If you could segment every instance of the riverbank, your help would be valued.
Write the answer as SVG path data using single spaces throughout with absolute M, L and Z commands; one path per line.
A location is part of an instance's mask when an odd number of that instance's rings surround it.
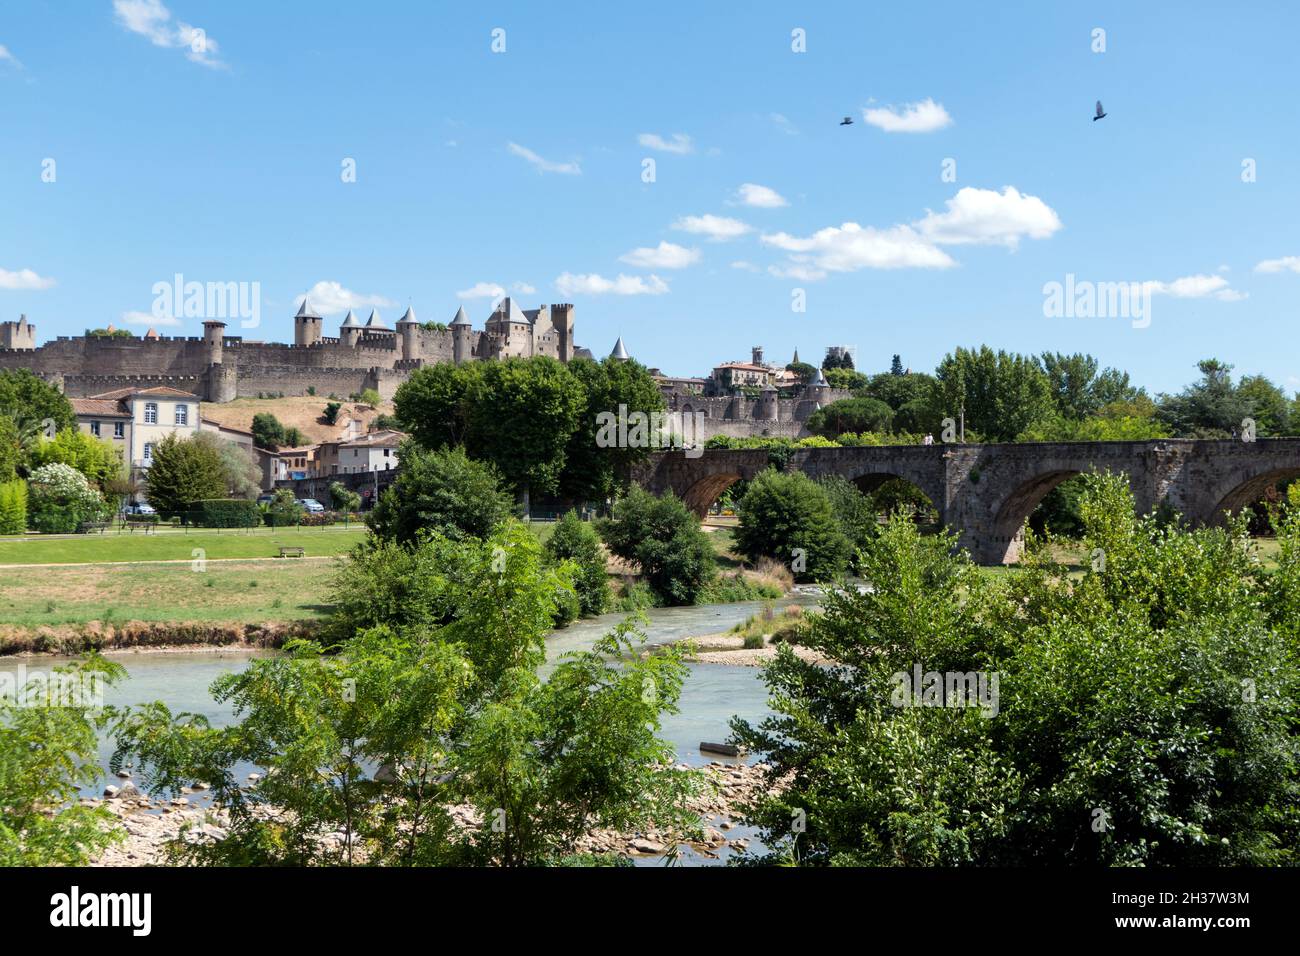
M 124 839 L 101 854 L 91 865 L 101 867 L 167 866 L 167 844 L 183 837 L 191 841 L 216 841 L 228 836 L 229 816 L 225 810 L 204 804 L 205 787 L 190 788 L 174 799 L 156 799 L 140 792 L 127 780 L 105 791 L 109 796 L 79 800 L 80 806 L 108 808 L 125 832 Z M 690 807 L 699 817 L 704 839 L 680 844 L 680 849 L 706 860 L 719 860 L 723 854 L 744 853 L 751 847 L 752 837 L 738 834 L 744 807 L 758 796 L 763 787 L 763 765 L 726 764 L 714 762 L 703 768 L 709 784 L 704 794 L 690 801 Z M 632 859 L 660 859 L 679 845 L 678 835 L 651 827 L 641 831 L 594 830 L 581 838 L 573 848 L 574 853 L 612 854 Z M 483 825 L 473 807 L 456 805 L 449 810 L 456 828 L 466 835 Z M 324 847 L 342 847 L 343 834 L 322 834 Z
M 319 622 L 307 620 L 254 623 L 174 622 L 127 621 L 120 624 L 89 623 L 39 627 L 32 629 L 0 625 L 0 655 L 11 657 L 74 657 L 93 650 L 109 654 L 244 651 L 278 649 L 291 639 L 312 637 L 318 632 Z
M 696 650 L 686 658 L 693 663 L 735 666 L 759 667 L 776 657 L 780 642 L 765 641 L 762 647 L 745 647 L 745 638 L 728 632 L 704 635 L 693 639 Z M 829 659 L 809 649 L 796 644 L 787 643 L 794 654 L 804 660 L 814 663 L 827 663 Z

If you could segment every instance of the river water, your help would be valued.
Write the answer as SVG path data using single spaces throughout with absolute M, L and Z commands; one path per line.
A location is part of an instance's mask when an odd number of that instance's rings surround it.
M 275 652 L 234 651 L 112 652 L 106 655 L 125 666 L 127 677 L 105 691 L 105 704 L 120 706 L 161 700 L 175 713 L 186 712 L 201 714 L 216 726 L 224 725 L 234 718 L 230 706 L 214 701 L 207 690 L 218 676 L 245 669 L 252 658 Z M 680 761 L 694 767 L 729 758 L 700 754 L 701 741 L 722 742 L 728 738 L 733 715 L 756 722 L 770 713 L 759 667 L 692 663 L 679 703 L 679 713 L 664 715 L 662 736 L 674 745 Z M 649 609 L 642 629 L 649 644 L 662 644 L 727 630 L 761 610 L 764 602 L 745 602 L 733 604 Z M 626 615 L 608 614 L 575 623 L 548 636 L 548 664 L 543 673 L 565 652 L 588 649 Z M 0 672 L 14 671 L 23 663 L 29 672 L 57 665 L 63 658 L 0 658 Z M 688 850 L 679 862 L 696 865 L 723 862 L 729 853 L 724 849 L 718 860 L 707 860 Z M 777 603 L 777 608 L 793 603 L 812 605 L 816 596 L 798 593 Z M 726 837 L 756 839 L 753 829 L 738 824 Z M 100 755 L 106 774 L 112 747 L 110 740 L 101 740 Z M 100 796 L 105 781 L 82 790 L 88 796 Z M 638 858 L 637 865 L 659 865 L 658 858 Z M 236 768 L 241 775 L 255 770 L 250 766 Z

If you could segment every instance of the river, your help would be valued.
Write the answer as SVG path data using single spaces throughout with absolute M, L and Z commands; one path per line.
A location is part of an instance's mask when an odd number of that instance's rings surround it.
M 214 701 L 207 690 L 218 676 L 244 669 L 252 658 L 275 653 L 238 650 L 189 652 L 110 652 L 106 655 L 124 666 L 128 675 L 105 693 L 105 705 L 125 706 L 161 699 L 174 712 L 200 713 L 215 725 L 224 725 L 234 718 L 230 706 Z M 731 762 L 726 758 L 699 753 L 701 741 L 724 742 L 730 734 L 729 721 L 735 715 L 755 722 L 770 713 L 759 668 L 711 664 L 690 664 L 690 676 L 684 685 L 677 714 L 664 715 L 662 735 L 675 746 L 680 762 L 699 767 L 712 761 Z M 644 630 L 648 644 L 661 644 L 726 630 L 761 610 L 764 602 L 745 602 L 733 604 L 649 609 Z M 580 621 L 552 633 L 547 640 L 548 661 L 544 674 L 564 652 L 588 649 L 626 615 L 608 614 Z M 58 657 L 0 658 L 0 672 L 14 671 L 23 663 L 29 672 L 67 661 Z M 707 860 L 687 849 L 680 862 L 693 865 L 724 862 L 728 854 L 725 849 L 718 860 Z M 777 603 L 777 608 L 794 603 L 810 605 L 816 601 L 813 595 L 795 594 Z M 740 825 L 727 832 L 728 838 L 756 838 L 753 829 Z M 106 739 L 99 744 L 102 764 L 106 773 L 113 743 Z M 99 796 L 109 780 L 82 789 L 87 796 Z M 659 865 L 657 858 L 637 858 L 638 865 Z M 235 768 L 241 775 L 256 769 L 251 766 Z

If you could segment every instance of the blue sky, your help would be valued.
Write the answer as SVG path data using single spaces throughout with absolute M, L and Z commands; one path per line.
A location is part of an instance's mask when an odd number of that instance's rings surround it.
M 911 368 L 928 370 L 955 345 L 1090 352 L 1155 391 L 1178 389 L 1210 354 L 1300 389 L 1295 333 L 1300 282 L 1300 139 L 1295 103 L 1297 13 L 1289 4 L 995 4 L 700 4 L 200 3 L 195 0 L 7 0 L 0 26 L 0 319 L 29 314 L 41 339 L 149 317 L 156 281 L 260 282 L 262 327 L 229 334 L 290 341 L 295 302 L 310 288 L 331 332 L 347 305 L 395 320 L 409 302 L 422 320 L 448 321 L 460 304 L 481 327 L 497 286 L 529 306 L 574 301 L 579 342 L 604 355 L 621 334 L 635 357 L 672 374 L 700 374 L 761 344 L 770 358 L 818 359 L 829 344 L 855 345 L 860 369 L 883 371 L 896 351 Z M 1094 282 L 1142 282 L 1153 291 L 1149 327 L 1121 318 L 1045 318 L 1043 285 L 1070 275 Z M 183 317 L 161 334 L 200 334 L 200 319 Z M 205 30 L 206 51 L 193 53 L 191 26 Z M 1105 29 L 1105 53 L 1093 52 L 1093 29 Z M 356 161 L 356 182 L 341 181 L 347 158 Z M 942 179 L 945 159 L 956 160 L 956 182 Z M 804 30 L 806 52 L 794 52 L 793 30 Z M 54 159 L 55 181 L 41 181 L 45 159 Z M 1243 160 L 1254 160 L 1255 182 L 1243 182 Z M 643 182 L 644 159 L 655 160 L 654 182 Z M 491 49 L 496 28 L 504 29 L 505 52 Z M 1090 121 L 1097 98 L 1110 115 Z

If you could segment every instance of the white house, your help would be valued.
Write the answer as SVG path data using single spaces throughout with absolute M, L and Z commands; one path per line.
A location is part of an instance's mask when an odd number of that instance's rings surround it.
M 121 450 L 123 459 L 129 466 L 132 481 L 141 481 L 152 462 L 154 450 L 166 435 L 175 434 L 184 439 L 192 438 L 200 429 L 200 398 L 196 395 L 167 386 L 123 388 L 89 397 L 70 399 L 80 428 L 91 435 L 110 442 Z

